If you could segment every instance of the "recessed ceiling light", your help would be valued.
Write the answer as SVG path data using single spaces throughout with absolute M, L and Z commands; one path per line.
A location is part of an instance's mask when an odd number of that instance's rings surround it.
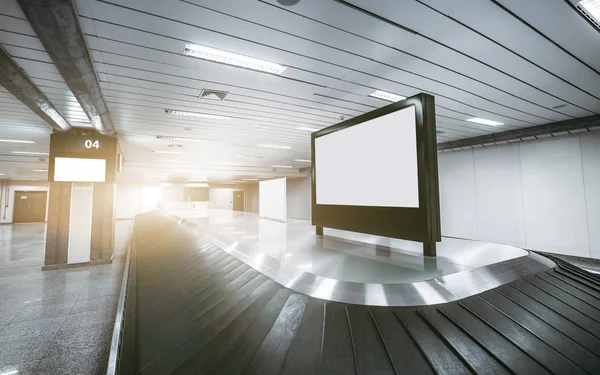
M 229 162 L 222 162 L 219 164 L 223 165 L 234 166 L 239 166 L 243 165 L 241 163 Z
M 288 146 L 277 145 L 265 144 L 260 144 L 256 146 L 262 148 L 279 149 L 290 149 L 290 147 Z
M 245 181 L 258 181 L 258 179 L 254 178 L 252 179 L 242 179 Z
M 282 165 L 271 165 L 272 168 L 293 168 L 292 166 Z
M 294 159 L 294 161 L 299 162 L 311 163 L 312 162 L 311 160 L 303 159 Z
M 21 178 L 18 180 L 25 181 L 39 181 L 39 179 L 31 179 Z
M 50 155 L 46 152 L 38 152 L 20 151 L 11 151 L 11 153 L 15 154 L 32 155 Z
M 0 173 L 0 176 L 4 176 L 5 174 L 4 173 Z
M 496 126 L 503 125 L 503 123 L 485 119 L 474 117 L 475 118 L 471 118 L 464 120 L 469 122 L 476 123 L 491 126 Z
M 288 67 L 274 63 L 234 53 L 213 48 L 189 43 L 186 43 L 183 54 L 189 56 L 201 59 L 235 66 L 259 71 L 279 75 L 283 73 Z
M 183 185 L 186 187 L 199 187 L 204 188 L 209 187 L 209 185 L 205 183 L 187 183 Z
M 246 183 L 246 181 L 242 181 L 236 180 L 232 182 L 236 183 Z
M 172 151 L 168 151 L 154 150 L 153 153 L 160 154 L 167 154 L 182 155 L 186 155 L 189 153 L 184 152 Z
M 297 130 L 313 132 L 317 131 L 320 129 L 309 127 L 300 126 L 295 128 Z
M 163 136 L 156 136 L 157 139 L 166 140 L 188 141 L 193 142 L 204 142 L 204 140 L 198 139 L 189 138 L 181 137 Z
M 9 143 L 13 143 L 30 144 L 34 144 L 37 142 L 25 140 L 20 140 L 4 139 L 0 139 L 0 142 Z
M 595 19 L 596 23 L 600 23 L 600 0 L 581 0 L 577 5 L 577 7 L 586 13 L 590 16 Z
M 234 182 L 222 182 L 222 184 L 233 185 L 237 184 Z
M 165 109 L 165 113 L 172 115 L 203 118 L 209 119 L 220 120 L 228 120 L 231 118 L 230 117 L 218 115 L 209 114 L 193 112 L 182 111 L 169 109 Z
M 48 170 L 40 169 L 35 169 L 32 171 L 37 172 L 48 172 Z
M 379 90 L 378 90 L 374 92 L 368 95 L 368 96 L 388 101 L 393 102 L 401 101 L 402 100 L 406 99 L 406 97 L 391 93 Z

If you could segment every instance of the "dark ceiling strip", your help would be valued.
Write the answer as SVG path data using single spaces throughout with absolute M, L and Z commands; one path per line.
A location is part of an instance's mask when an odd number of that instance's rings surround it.
M 69 123 L 48 99 L 4 50 L 0 46 L 0 84 L 47 123 L 55 130 L 60 131 L 66 131 L 72 127 Z
M 368 11 L 364 9 L 342 0 L 333 0 L 336 2 L 348 7 L 365 14 L 396 27 L 413 34 L 418 34 L 417 32 L 409 28 L 397 23 L 387 19 L 381 16 Z
M 556 42 L 546 35 L 541 32 L 516 14 L 495 0 L 489 0 L 510 15 L 522 23 L 530 29 L 548 41 L 580 63 L 596 73 L 596 74 L 600 75 L 600 72 L 579 58 L 569 51 L 564 48 Z M 575 10 L 579 15 L 580 11 Z
M 37 0 L 18 0 L 19 5 L 65 81 L 87 115 L 93 127 L 101 133 L 107 135 L 115 135 L 115 130 L 102 95 L 90 56 L 77 17 L 73 4 L 70 0 L 48 0 L 41 2 Z
M 278 29 L 210 8 L 183 0 L 181 1 L 197 7 L 204 9 L 262 27 L 271 30 L 297 38 L 361 58 L 386 66 L 390 68 L 410 74 L 466 93 L 511 110 L 522 113 L 548 121 L 552 120 L 542 116 L 533 114 L 489 99 L 489 98 L 439 80 L 392 65 L 384 62 L 330 45 L 310 39 Z M 345 66 L 322 60 L 313 57 L 300 54 L 268 45 L 261 44 L 266 47 L 284 51 L 291 54 L 298 55 L 345 69 L 374 77 L 413 88 L 422 92 L 428 92 L 438 96 L 443 96 L 449 99 L 472 107 L 476 109 L 481 109 L 457 100 L 453 98 L 439 94 L 414 86 L 399 82 Z M 239 40 L 243 40 L 251 43 L 258 44 L 254 41 L 248 39 L 240 38 L 234 35 L 217 32 L 220 34 L 229 36 Z M 568 117 L 573 117 L 538 104 L 532 103 L 533 104 Z M 415 57 L 415 56 L 398 49 L 376 42 L 376 43 L 408 55 Z M 322 22 L 290 12 L 298 16 L 320 23 Z M 350 6 L 341 0 L 339 3 L 345 6 Z M 193 27 L 205 29 L 201 27 L 184 23 Z M 344 30 L 338 29 L 351 35 L 356 35 Z M 351 6 L 351 8 L 358 11 L 359 7 Z M 182 23 L 181 21 L 165 18 L 175 22 Z M 317 72 L 311 71 L 311 73 L 319 75 L 324 75 Z M 154 16 L 164 18 L 150 13 L 142 12 Z M 365 86 L 350 81 L 346 81 L 361 86 Z M 204 29 L 211 32 L 216 32 L 215 30 Z M 513 94 L 507 93 L 512 96 L 521 99 Z M 290 11 L 274 6 L 284 11 Z M 486 110 L 485 111 L 496 114 L 497 113 Z M 307 71 L 306 70 L 294 67 L 296 69 Z M 264 4 L 271 5 L 260 0 Z M 369 11 L 363 11 L 370 15 Z M 488 84 L 483 83 L 488 86 L 493 87 Z M 512 118 L 511 116 L 501 115 Z M 445 67 L 444 69 L 451 71 Z M 333 28 L 331 25 L 326 25 Z M 371 40 L 363 37 L 366 40 Z M 428 60 L 419 59 L 423 61 Z M 135 11 L 139 10 L 131 9 Z
M 438 144 L 438 150 L 444 150 L 476 146 L 491 143 L 518 140 L 522 138 L 540 136 L 556 133 L 596 127 L 600 126 L 600 115 L 595 115 L 582 118 L 569 120 L 519 129 L 486 135 L 448 142 Z
M 599 28 L 595 25 L 586 17 L 582 14 L 580 12 L 573 3 L 572 3 L 568 0 L 564 0 L 565 4 L 566 3 L 576 12 L 595 30 L 600 33 L 600 28 Z
M 575 107 L 585 110 L 591 113 L 595 113 L 594 111 L 587 109 L 565 99 L 559 97 L 549 92 L 535 86 L 517 77 L 507 73 L 481 60 L 475 58 L 457 49 L 443 43 L 432 38 L 419 33 L 417 35 L 446 48 L 450 50 L 490 68 L 505 75 L 518 81 L 534 89 L 553 97 L 562 102 L 570 104 Z M 550 109 L 545 107 L 543 108 Z M 516 97 L 518 96 L 512 95 Z
M 323 22 L 318 20 L 269 3 L 262 0 L 257 0 L 266 5 L 270 6 L 297 16 L 325 26 L 348 34 L 385 47 L 396 51 L 419 60 L 423 61 L 453 73 L 496 90 L 510 96 L 546 110 L 569 117 L 574 118 L 574 117 L 550 107 L 547 107 L 505 90 L 456 70 L 451 69 L 446 66 L 424 58 L 393 46 L 388 45 L 373 39 L 368 38 L 364 36 Z M 459 87 L 450 85 L 439 81 L 445 85 L 464 91 L 476 96 L 480 96 L 472 92 L 467 91 Z M 518 109 L 495 102 L 487 98 L 481 97 L 486 100 L 520 112 Z M 392 66 L 393 68 L 413 74 L 415 73 Z M 503 74 L 511 78 L 515 78 L 506 73 L 499 71 Z M 536 115 L 521 111 L 535 117 Z M 469 59 L 480 62 L 468 56 L 467 56 Z M 353 52 L 344 51 L 348 54 Z M 364 56 L 358 55 L 357 56 L 365 58 Z M 417 35 L 422 36 L 418 32 Z
M 499 46 L 522 59 L 569 85 L 578 90 L 600 101 L 600 97 L 597 96 L 583 89 L 545 68 L 536 63 L 531 60 L 496 41 L 475 29 L 460 21 L 448 15 L 425 3 L 421 0 L 414 0 L 439 14 L 449 19 L 462 26 L 479 35 L 489 41 Z

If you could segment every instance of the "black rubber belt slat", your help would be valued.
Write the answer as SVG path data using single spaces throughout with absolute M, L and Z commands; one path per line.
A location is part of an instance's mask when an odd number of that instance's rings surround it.
M 433 369 L 408 332 L 398 319 L 391 309 L 385 308 L 371 308 L 371 312 L 384 340 L 386 346 L 389 350 L 390 356 L 395 367 L 400 373 L 419 374 L 434 374 Z
M 600 323 L 600 311 L 569 293 L 542 279 L 535 276 L 528 277 L 522 279 L 533 285 L 568 305 L 569 306 L 579 311 L 589 318 L 593 320 L 597 323 Z
M 353 340 L 355 346 L 357 374 L 361 375 L 378 374 L 396 374 L 386 349 L 375 324 L 372 319 L 368 308 L 361 306 L 348 306 L 347 308 Z
M 439 334 L 454 351 L 464 359 L 477 374 L 510 374 L 511 372 L 500 362 L 470 338 L 453 323 L 440 313 L 434 308 L 422 308 L 417 311 L 428 323 L 434 327 Z
M 199 330 L 194 331 L 196 333 L 177 346 L 171 346 L 168 351 L 161 352 L 161 358 L 148 366 L 138 373 L 141 375 L 151 375 L 170 374 L 200 351 L 210 351 L 211 347 L 206 347 L 207 343 L 222 331 L 257 300 L 263 295 L 272 297 L 278 289 L 274 283 L 269 280 L 253 291 L 249 293 L 234 306 L 232 308 L 221 314 L 210 324 Z
M 260 313 L 275 295 L 279 291 L 284 287 L 276 286 L 261 294 L 261 296 L 252 303 L 252 305 L 245 310 L 239 315 L 224 329 L 207 343 L 203 349 L 197 351 L 196 354 L 176 369 L 175 373 L 182 374 L 204 374 L 226 355 L 234 346 L 236 342 L 241 336 L 256 319 Z
M 594 308 L 600 313 L 600 299 L 592 295 L 583 289 L 586 288 L 582 285 L 576 286 L 573 285 L 573 281 L 569 280 L 563 280 L 560 276 L 554 275 L 551 271 L 547 271 L 536 275 L 536 276 L 545 281 L 568 293 L 586 303 L 590 306 Z
M 234 343 L 230 351 L 227 352 L 220 361 L 205 373 L 213 375 L 232 375 L 241 374 L 250 362 L 271 329 L 281 310 L 285 304 L 290 294 L 290 290 L 282 287 L 269 302 L 261 312 L 257 318 L 238 340 Z
M 470 310 L 471 313 L 475 314 L 482 320 L 513 343 L 547 369 L 551 369 L 560 373 L 569 374 L 584 374 L 582 370 L 562 354 L 558 352 L 534 335 L 485 302 L 478 298 L 471 297 L 459 302 L 460 305 Z
M 580 284 L 594 291 L 596 295 L 600 295 L 600 282 L 597 281 L 586 276 L 581 274 L 577 274 L 570 271 L 559 268 L 553 269 L 553 273 L 559 275 L 564 278 L 574 281 L 576 284 Z
M 353 350 L 347 318 L 344 304 L 336 303 L 326 303 L 325 310 L 325 323 L 320 364 L 319 369 L 319 374 L 336 375 L 336 374 L 345 375 L 356 374 Z
M 580 327 L 596 337 L 600 340 L 600 324 L 566 303 L 562 301 L 541 289 L 539 289 L 535 286 L 522 280 L 518 280 L 510 284 L 510 285 L 529 296 L 531 298 L 543 304 Z
M 600 286 L 576 275 L 563 271 L 559 269 L 554 269 L 546 273 L 561 280 L 566 283 L 575 287 L 598 299 L 597 305 L 600 305 Z
M 176 346 L 187 340 L 209 324 L 216 320 L 222 314 L 228 311 L 232 308 L 254 290 L 266 282 L 268 278 L 262 274 L 258 274 L 244 285 L 240 285 L 239 289 L 232 293 L 223 294 L 224 298 L 211 306 L 207 304 L 193 314 L 181 320 L 182 324 L 178 329 L 172 329 L 168 331 L 162 331 L 160 336 L 151 342 L 148 342 L 146 351 L 155 355 L 159 355 L 163 351 Z
M 511 342 L 490 327 L 478 318 L 463 308 L 456 304 L 449 304 L 438 310 L 450 319 L 473 339 L 475 340 L 490 353 L 509 368 L 513 372 L 517 374 L 547 374 L 549 372 L 537 362 L 522 351 Z
M 462 361 L 429 327 L 417 314 L 415 309 L 398 309 L 393 311 L 408 331 L 427 359 L 438 374 L 470 374 L 472 373 Z
M 600 339 L 592 335 L 587 331 L 553 310 L 539 302 L 531 298 L 516 288 L 509 286 L 504 286 L 496 290 L 496 291 L 544 321 L 592 353 L 600 353 Z
M 600 373 L 600 359 L 578 344 L 539 318 L 530 313 L 513 302 L 495 291 L 491 291 L 481 295 L 480 298 L 489 303 L 506 315 L 515 322 L 533 334 L 549 346 L 564 356 L 580 368 L 589 373 Z
M 595 274 L 584 269 L 576 267 L 568 263 L 563 262 L 559 262 L 558 264 L 560 269 L 576 274 L 591 280 L 596 283 L 600 285 L 600 276 L 599 274 Z
M 298 294 L 291 294 L 276 321 L 249 365 L 245 370 L 243 374 L 277 375 L 282 365 L 295 333 L 299 326 L 306 303 L 308 297 Z
M 320 354 L 322 335 L 324 311 L 324 301 L 310 298 L 308 301 L 303 314 L 302 319 L 291 344 L 281 370 L 281 374 L 291 375 L 314 374 L 318 373 L 319 360 Z

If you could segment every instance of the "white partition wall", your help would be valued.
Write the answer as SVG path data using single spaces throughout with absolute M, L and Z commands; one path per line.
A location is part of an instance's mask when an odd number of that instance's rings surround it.
M 283 221 L 287 221 L 286 202 L 286 178 L 279 178 L 281 179 L 276 179 L 259 182 L 259 216 L 263 218 Z
M 586 133 L 578 135 L 524 142 L 516 144 L 438 154 L 439 163 L 442 235 L 515 245 L 533 250 L 545 251 L 587 257 L 600 258 L 600 221 L 600 132 Z

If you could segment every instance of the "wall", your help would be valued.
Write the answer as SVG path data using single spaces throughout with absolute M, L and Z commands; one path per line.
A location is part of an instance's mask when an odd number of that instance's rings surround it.
M 442 230 L 443 235 L 509 244 L 531 249 L 587 257 L 600 258 L 600 232 L 593 228 L 600 228 L 600 132 L 596 132 L 499 146 L 438 154 L 439 165 Z
M 44 181 L 22 181 L 14 180 L 16 181 L 4 180 L 4 192 L 0 206 L 1 207 L 0 214 L 0 223 L 11 223 L 13 217 L 14 201 L 15 191 L 48 191 L 48 183 Z M 6 188 L 8 185 L 8 197 L 6 194 Z M 3 206 L 8 205 L 7 208 Z
M 233 210 L 233 191 L 242 191 L 246 192 L 246 188 L 245 185 L 219 185 L 211 184 L 210 187 L 210 205 L 209 203 L 210 208 L 218 209 Z M 247 208 L 247 194 L 245 194 L 245 204 Z
M 311 210 L 312 206 L 311 197 L 311 177 L 305 177 L 303 178 L 293 178 L 295 179 L 288 178 L 287 183 L 287 192 L 286 196 L 287 200 L 287 217 L 291 218 L 311 220 Z
M 256 183 L 246 185 L 246 211 L 258 214 L 259 204 L 259 185 L 260 184 Z

